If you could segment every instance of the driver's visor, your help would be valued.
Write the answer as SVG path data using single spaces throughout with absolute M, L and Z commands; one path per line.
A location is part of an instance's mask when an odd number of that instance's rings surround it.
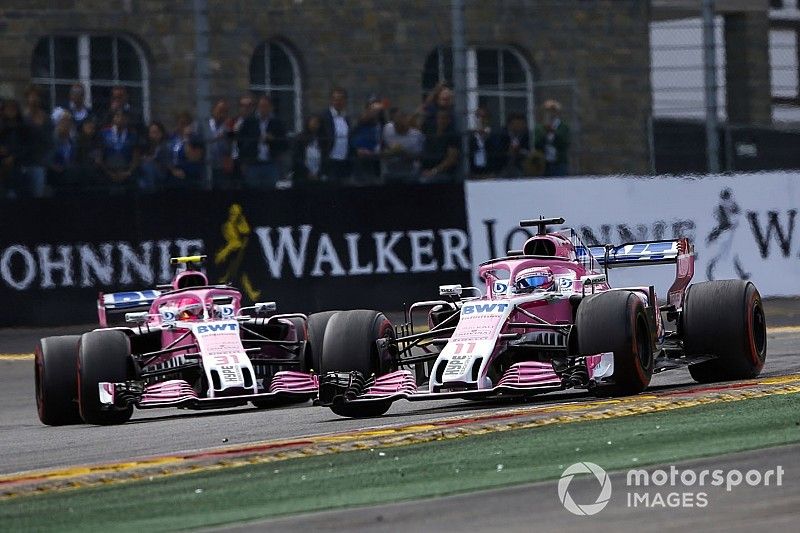
M 534 289 L 546 285 L 550 282 L 550 276 L 546 275 L 533 275 L 518 280 L 515 287 L 519 290 L 530 289 Z

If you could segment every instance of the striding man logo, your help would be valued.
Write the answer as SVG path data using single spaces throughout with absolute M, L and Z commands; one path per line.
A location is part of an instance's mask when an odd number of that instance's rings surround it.
M 225 272 L 219 280 L 220 283 L 238 283 L 246 296 L 252 301 L 256 301 L 261 296 L 261 291 L 255 287 L 246 272 L 241 272 L 242 264 L 247 248 L 251 229 L 240 205 L 235 203 L 230 206 L 227 219 L 222 226 L 222 232 L 224 244 L 215 254 L 213 263 Z

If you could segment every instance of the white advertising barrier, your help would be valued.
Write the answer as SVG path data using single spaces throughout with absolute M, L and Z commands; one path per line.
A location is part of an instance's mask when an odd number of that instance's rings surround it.
M 587 245 L 618 244 L 630 241 L 688 237 L 695 244 L 696 258 L 695 281 L 738 278 L 753 280 L 763 296 L 800 296 L 800 227 L 800 173 L 771 172 L 767 173 L 683 178 L 618 176 L 472 181 L 466 184 L 466 203 L 473 261 L 476 265 L 491 258 L 505 255 L 508 249 L 519 249 L 535 228 L 519 228 L 518 221 L 540 217 L 565 217 L 565 226 L 574 228 Z M 616 269 L 609 273 L 613 286 L 654 285 L 662 298 L 674 277 L 674 265 Z

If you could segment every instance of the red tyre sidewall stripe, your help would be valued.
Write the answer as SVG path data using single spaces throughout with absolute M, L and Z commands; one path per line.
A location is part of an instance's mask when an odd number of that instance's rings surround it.
M 755 309 L 755 304 L 757 297 L 756 293 L 754 291 L 748 301 L 747 310 L 747 319 L 748 347 L 751 360 L 757 368 L 761 368 L 764 363 L 761 359 L 755 344 L 754 329 L 754 321 L 753 312 Z
M 81 359 L 80 354 L 82 345 L 79 343 L 77 358 L 76 370 L 77 394 L 79 412 L 82 418 L 83 417 L 82 408 L 83 404 L 82 399 L 82 394 L 81 371 Z
M 647 384 L 648 382 L 641 364 L 641 358 L 639 352 L 639 345 L 637 337 L 638 315 L 636 302 L 640 301 L 635 295 L 631 294 L 629 298 L 629 307 L 631 307 L 630 302 L 633 302 L 632 311 L 634 312 L 631 313 L 633 321 L 631 325 L 631 339 L 633 350 L 632 350 L 634 357 L 634 367 L 639 380 L 643 384 Z
M 38 344 L 35 351 L 36 381 L 36 389 L 37 411 L 41 420 L 45 416 L 44 397 L 44 372 L 43 355 L 41 351 L 41 348 Z

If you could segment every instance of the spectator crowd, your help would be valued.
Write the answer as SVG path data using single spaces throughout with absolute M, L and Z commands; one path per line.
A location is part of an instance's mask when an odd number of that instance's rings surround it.
M 243 94 L 234 113 L 225 99 L 215 101 L 208 123 L 197 123 L 189 112 L 178 112 L 171 131 L 156 119 L 146 124 L 131 106 L 124 86 L 113 87 L 108 109 L 94 110 L 87 106 L 83 85 L 77 84 L 70 88 L 69 101 L 49 112 L 45 108 L 39 87 L 31 86 L 25 93 L 24 106 L 11 98 L 0 103 L 0 198 L 35 197 L 98 190 L 120 193 L 132 191 L 153 192 L 169 189 L 270 189 L 292 187 L 454 182 L 459 178 L 463 135 L 469 148 L 469 177 L 476 178 L 566 174 L 570 134 L 568 126 L 560 117 L 560 104 L 554 100 L 544 102 L 541 121 L 531 130 L 525 114 L 508 113 L 504 127 L 494 130 L 487 110 L 479 107 L 474 117 L 475 128 L 463 134 L 456 129 L 453 108 L 453 91 L 443 84 L 437 85 L 416 110 L 392 108 L 387 100 L 371 96 L 357 117 L 349 116 L 347 90 L 338 87 L 331 90 L 329 108 L 305 118 L 302 131 L 289 136 L 287 126 L 275 115 L 270 95 Z

